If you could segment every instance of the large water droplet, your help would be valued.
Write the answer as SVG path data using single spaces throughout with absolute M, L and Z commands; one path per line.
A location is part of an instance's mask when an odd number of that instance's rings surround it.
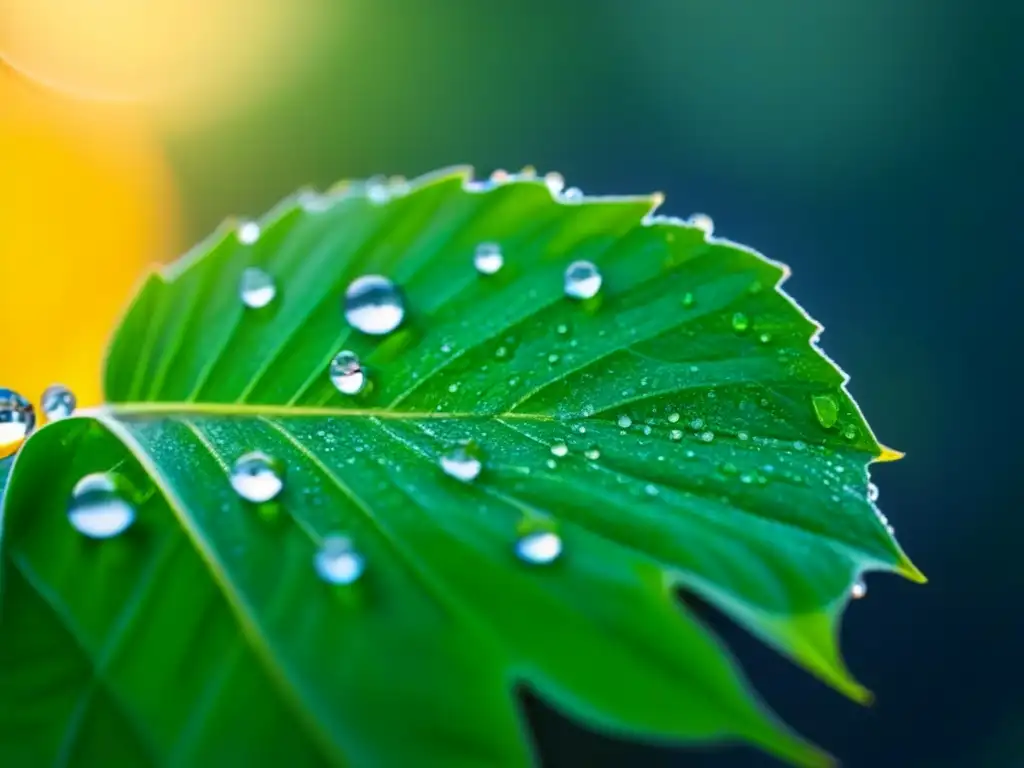
M 388 279 L 378 275 L 368 275 L 355 279 L 347 289 L 345 297 L 345 316 L 349 324 L 358 330 L 371 335 L 381 335 L 389 333 L 401 324 L 405 313 L 403 299 L 397 287 Z
M 524 535 L 516 542 L 516 554 L 522 560 L 531 564 L 548 564 L 553 562 L 562 554 L 562 540 L 556 533 L 548 531 L 539 531 Z
M 820 424 L 826 428 L 830 428 L 834 426 L 838 417 L 838 406 L 835 399 L 830 395 L 824 394 L 812 396 L 812 403 L 815 414 Z
M 567 455 L 569 450 L 567 445 L 562 442 L 553 444 L 550 449 L 552 454 L 557 457 L 563 457 Z
M 480 274 L 487 275 L 491 275 L 495 274 L 503 267 L 504 261 L 502 252 L 500 246 L 495 243 L 483 243 L 477 246 L 474 255 L 474 266 Z
M 589 299 L 594 297 L 600 290 L 602 283 L 602 277 L 596 266 L 590 261 L 580 260 L 572 263 L 567 267 L 564 278 L 564 289 L 567 296 L 577 299 Z
M 36 421 L 34 408 L 30 402 L 20 395 L 12 390 L 0 388 L 0 448 L 19 442 L 27 437 L 33 431 Z
M 266 454 L 257 451 L 246 454 L 237 460 L 231 472 L 230 481 L 235 491 L 244 499 L 253 503 L 264 503 L 270 501 L 280 494 L 284 486 L 283 469 L 278 462 Z
M 358 580 L 365 569 L 365 559 L 354 547 L 350 539 L 341 535 L 333 534 L 325 537 L 314 559 L 314 566 L 319 577 L 330 584 L 351 584 Z
M 442 470 L 449 476 L 463 482 L 470 482 L 474 480 L 480 475 L 482 468 L 478 447 L 471 441 L 456 446 L 440 457 L 440 463 Z
M 853 583 L 850 594 L 853 599 L 860 599 L 866 596 L 867 592 L 867 588 L 866 584 L 863 580 L 859 579 Z
M 124 532 L 135 520 L 135 510 L 129 499 L 130 489 L 120 476 L 110 473 L 95 473 L 83 477 L 74 487 L 67 513 L 69 521 L 77 531 L 90 538 L 101 539 L 110 538 Z
M 62 385 L 57 384 L 49 387 L 43 393 L 41 400 L 41 407 L 48 421 L 56 421 L 70 417 L 76 409 L 77 403 L 76 397 L 70 389 Z
M 714 231 L 714 223 L 712 219 L 709 215 L 702 213 L 694 213 L 689 217 L 688 224 L 703 231 L 706 236 L 712 235 Z
M 632 424 L 632 420 L 627 414 L 622 414 L 617 418 L 617 422 L 618 426 L 622 429 L 628 429 Z
M 251 309 L 258 309 L 263 308 L 270 304 L 276 296 L 277 292 L 276 286 L 271 276 L 260 268 L 251 267 L 245 269 L 241 274 L 239 289 L 242 302 Z
M 329 375 L 332 382 L 339 392 L 345 395 L 354 395 L 360 393 L 366 386 L 366 374 L 357 355 L 353 351 L 345 350 L 337 354 L 331 363 Z
M 600 449 L 596 446 L 586 449 L 584 453 L 585 456 L 588 460 L 595 461 L 599 459 L 601 455 Z

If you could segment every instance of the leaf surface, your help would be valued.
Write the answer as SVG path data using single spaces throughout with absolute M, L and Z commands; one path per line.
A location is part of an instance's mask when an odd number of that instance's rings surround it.
M 429 176 L 398 192 L 359 184 L 287 200 L 265 218 L 254 243 L 230 226 L 143 287 L 113 341 L 106 369 L 107 408 L 41 429 L 22 450 L 4 502 L 4 632 L 0 633 L 0 756 L 80 763 L 118 757 L 136 764 L 198 764 L 268 755 L 305 765 L 524 765 L 534 759 L 512 689 L 522 684 L 582 721 L 618 734 L 668 741 L 746 740 L 797 764 L 818 765 L 827 758 L 788 731 L 757 700 L 725 648 L 676 598 L 678 588 L 690 589 L 819 677 L 857 700 L 869 696 L 844 670 L 836 644 L 837 624 L 852 584 L 864 570 L 891 570 L 919 579 L 869 498 L 867 465 L 886 456 L 844 389 L 845 378 L 813 343 L 819 328 L 778 288 L 784 267 L 681 222 L 652 217 L 655 198 L 565 200 L 534 179 L 481 185 L 459 170 Z M 135 489 L 136 522 L 125 534 L 101 543 L 80 537 L 64 516 L 72 488 L 83 474 L 116 471 Z M 401 288 L 406 318 L 390 335 L 368 336 L 345 323 L 341 298 L 355 277 L 384 274 Z M 284 492 L 272 503 L 254 505 L 241 499 L 229 483 L 235 461 L 258 449 L 283 466 Z M 334 534 L 348 537 L 366 568 L 353 584 L 329 585 L 313 567 L 318 552 Z M 327 371 L 342 348 L 357 353 L 372 384 L 354 397 L 339 393 Z M 563 292 L 566 267 L 580 258 L 596 263 L 604 282 L 596 298 L 574 301 Z M 272 276 L 278 296 L 264 309 L 247 309 L 238 297 L 243 271 L 256 266 Z M 465 483 L 441 470 L 442 458 L 468 441 L 483 462 L 479 477 Z M 531 563 L 516 554 L 524 535 L 555 533 L 562 553 L 551 563 Z M 480 243 L 500 244 L 505 264 L 496 274 L 478 274 L 472 256 Z

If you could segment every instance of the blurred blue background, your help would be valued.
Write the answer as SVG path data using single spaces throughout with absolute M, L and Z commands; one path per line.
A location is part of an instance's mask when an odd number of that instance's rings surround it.
M 296 187 L 382 173 L 412 176 L 448 164 L 471 163 L 482 176 L 496 168 L 558 170 L 588 193 L 666 192 L 665 214 L 712 214 L 717 234 L 752 246 L 793 267 L 789 290 L 826 329 L 821 345 L 853 378 L 849 388 L 884 442 L 908 453 L 902 462 L 874 467 L 882 504 L 905 548 L 932 581 L 924 588 L 884 576 L 869 579 L 869 596 L 850 607 L 842 635 L 853 672 L 878 695 L 867 710 L 844 700 L 732 627 L 723 633 L 772 708 L 852 768 L 898 766 L 1005 768 L 1024 765 L 1024 572 L 1018 363 L 1024 190 L 1023 3 L 934 0 L 521 0 L 511 4 L 469 0 L 322 2 L 305 64 L 284 84 L 198 125 L 159 127 L 179 195 L 181 245 L 199 239 L 228 214 L 258 215 Z M 628 744 L 587 732 L 533 701 L 527 706 L 547 766 L 774 766 L 773 761 L 747 750 L 678 750 Z M 274 70 L 276 59 L 268 55 L 249 76 Z

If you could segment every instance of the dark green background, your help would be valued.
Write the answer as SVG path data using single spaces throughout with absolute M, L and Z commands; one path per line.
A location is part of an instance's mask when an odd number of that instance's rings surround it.
M 854 377 L 850 388 L 883 441 L 909 453 L 902 463 L 875 467 L 883 505 L 902 543 L 933 581 L 922 589 L 889 576 L 869 579 L 870 595 L 849 610 L 843 637 L 850 667 L 879 697 L 870 710 L 846 702 L 734 629 L 722 630 L 771 704 L 798 729 L 834 751 L 849 766 L 1024 766 L 1024 646 L 1019 381 L 1024 135 L 1024 5 L 944 0 L 484 0 L 324 2 L 336 8 L 337 39 L 307 78 L 252 110 L 171 145 L 172 160 L 182 185 L 190 237 L 197 240 L 227 214 L 258 214 L 298 185 L 380 173 L 413 175 L 452 163 L 473 163 L 480 173 L 532 164 L 542 171 L 556 169 L 589 193 L 666 192 L 665 213 L 709 212 L 722 234 L 792 265 L 791 291 L 827 329 L 822 345 Z M 760 766 L 771 762 L 748 751 L 712 753 L 638 747 L 587 734 L 533 703 L 529 707 L 547 765 Z

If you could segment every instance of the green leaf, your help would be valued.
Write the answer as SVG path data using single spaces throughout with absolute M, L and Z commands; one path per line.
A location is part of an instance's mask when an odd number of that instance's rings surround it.
M 819 328 L 778 288 L 784 267 L 676 220 L 650 217 L 656 198 L 563 199 L 535 179 L 480 185 L 458 170 L 422 178 L 406 190 L 358 185 L 288 200 L 265 218 L 255 244 L 229 227 L 144 286 L 114 339 L 106 369 L 107 408 L 43 428 L 23 447 L 4 502 L 2 630 L 0 648 L 0 763 L 243 764 L 247 758 L 303 764 L 521 766 L 533 758 L 513 690 L 523 685 L 584 723 L 622 735 L 673 742 L 744 739 L 799 765 L 823 765 L 827 757 L 789 732 L 757 701 L 724 646 L 675 599 L 678 588 L 690 589 L 817 676 L 858 701 L 869 695 L 844 669 L 836 644 L 837 625 L 853 582 L 866 570 L 893 570 L 920 581 L 868 497 L 868 463 L 887 457 L 844 389 L 844 377 L 813 343 Z M 123 535 L 97 542 L 78 535 L 65 516 L 73 486 L 84 474 L 115 471 L 132 487 L 137 521 Z M 349 328 L 341 310 L 346 287 L 364 274 L 388 275 L 402 290 L 406 315 L 398 331 L 375 337 Z M 257 506 L 240 498 L 229 481 L 234 462 L 262 450 L 284 467 L 284 490 L 275 501 Z M 313 565 L 319 549 L 334 533 L 348 538 L 366 568 L 352 584 L 327 584 Z M 327 374 L 331 359 L 343 348 L 357 353 L 372 384 L 355 397 L 339 394 Z M 581 302 L 563 295 L 566 266 L 591 259 L 604 277 L 598 296 Z M 243 307 L 237 287 L 249 266 L 272 275 L 278 296 L 263 310 Z M 546 565 L 517 558 L 517 542 L 530 533 L 555 533 L 562 555 Z M 441 458 L 457 450 L 478 451 L 483 471 L 466 483 L 441 471 Z M 472 256 L 480 243 L 500 243 L 505 265 L 495 274 L 478 274 Z

